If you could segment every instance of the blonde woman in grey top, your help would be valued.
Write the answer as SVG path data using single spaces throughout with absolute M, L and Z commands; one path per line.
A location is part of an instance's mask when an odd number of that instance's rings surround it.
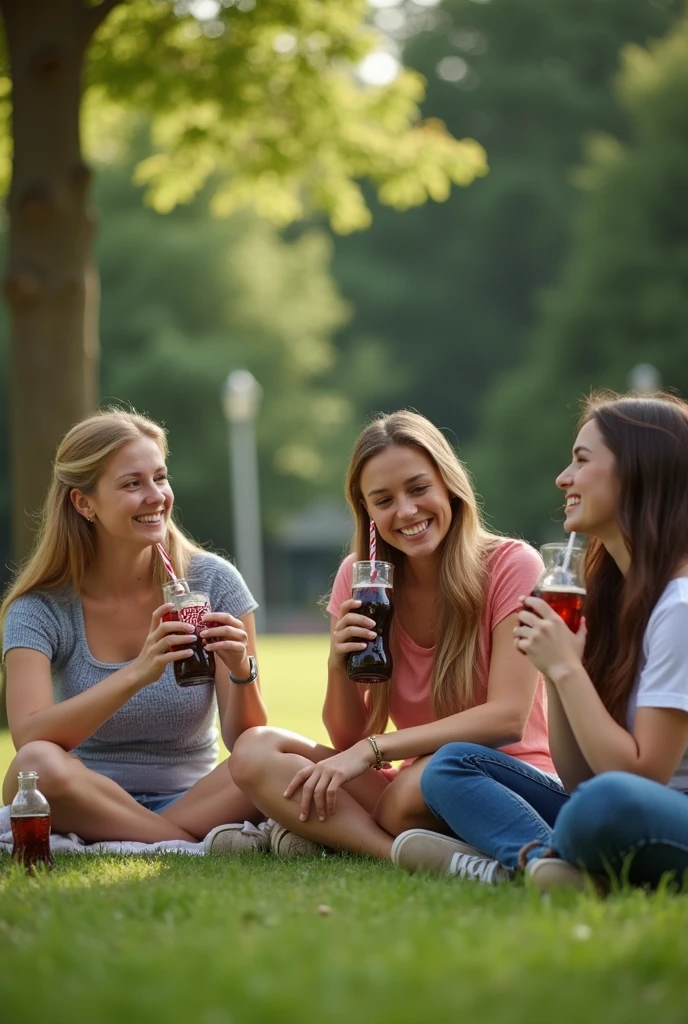
M 53 830 L 76 833 L 87 840 L 200 840 L 215 827 L 226 822 L 260 821 L 262 816 L 232 782 L 227 759 L 217 767 L 216 713 L 219 707 L 222 736 L 229 749 L 245 729 L 266 724 L 267 717 L 255 672 L 254 601 L 238 571 L 228 562 L 199 548 L 176 527 L 171 517 L 174 497 L 167 476 L 165 431 L 147 418 L 119 410 L 108 410 L 82 421 L 69 431 L 58 448 L 40 535 L 28 563 L 12 583 L 1 607 L 9 724 L 17 753 L 4 780 L 3 801 L 8 804 L 16 793 L 18 771 L 36 770 L 51 807 Z M 190 655 L 183 649 L 195 627 L 184 623 L 161 621 L 165 612 L 161 587 L 166 575 L 154 545 L 165 544 L 179 575 L 187 576 L 209 594 L 214 615 L 201 634 L 216 657 L 216 684 L 181 689 L 174 680 L 174 663 Z

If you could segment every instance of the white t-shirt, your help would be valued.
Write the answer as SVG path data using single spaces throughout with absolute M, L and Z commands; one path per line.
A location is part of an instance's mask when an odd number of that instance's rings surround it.
M 650 616 L 644 635 L 638 680 L 630 697 L 627 710 L 627 727 L 632 732 L 637 707 L 668 708 L 681 710 L 688 713 L 688 578 L 682 577 L 670 581 L 661 595 Z M 688 793 L 688 748 L 670 783 L 670 787 Z

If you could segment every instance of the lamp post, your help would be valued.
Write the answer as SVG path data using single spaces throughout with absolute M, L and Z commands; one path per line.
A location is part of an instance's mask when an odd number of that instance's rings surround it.
M 651 393 L 660 387 L 661 383 L 661 376 L 659 371 L 654 365 L 647 363 L 642 363 L 634 365 L 628 374 L 628 385 L 631 390 L 641 395 Z
M 234 524 L 234 543 L 238 567 L 259 606 L 255 614 L 257 631 L 265 629 L 264 581 L 258 467 L 255 428 L 255 421 L 262 396 L 262 388 L 251 373 L 245 370 L 235 370 L 228 375 L 223 392 L 223 409 L 229 428 L 230 474 Z

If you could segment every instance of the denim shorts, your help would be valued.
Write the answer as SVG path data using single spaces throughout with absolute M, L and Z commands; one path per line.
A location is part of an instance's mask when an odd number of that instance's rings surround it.
M 174 793 L 131 793 L 130 795 L 143 807 L 155 813 L 160 813 L 172 804 L 183 795 L 187 791 L 181 791 Z

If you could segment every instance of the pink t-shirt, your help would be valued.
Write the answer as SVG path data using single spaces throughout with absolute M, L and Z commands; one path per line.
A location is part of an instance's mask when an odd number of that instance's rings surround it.
M 493 630 L 504 619 L 520 608 L 519 597 L 532 591 L 542 571 L 542 561 L 535 550 L 521 541 L 505 539 L 490 554 L 488 562 L 488 582 L 479 647 L 481 675 L 487 681 L 490 662 Z M 435 647 L 425 648 L 416 644 L 397 622 L 395 628 L 394 666 L 390 696 L 390 719 L 397 730 L 425 724 L 437 720 L 432 707 L 431 689 Z M 541 675 L 538 680 L 532 708 L 522 739 L 518 742 L 501 748 L 505 753 L 525 761 L 546 772 L 555 772 L 549 751 L 545 686 Z M 348 555 L 337 572 L 327 611 L 337 619 L 341 604 L 351 596 L 353 555 Z M 475 705 L 486 703 L 487 689 L 483 683 L 475 692 Z

